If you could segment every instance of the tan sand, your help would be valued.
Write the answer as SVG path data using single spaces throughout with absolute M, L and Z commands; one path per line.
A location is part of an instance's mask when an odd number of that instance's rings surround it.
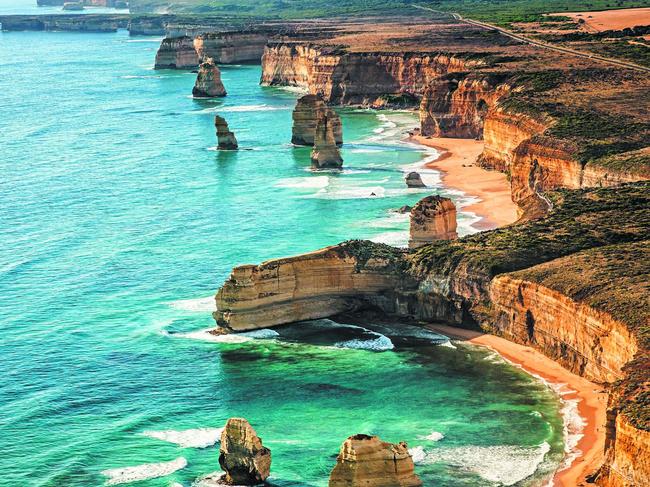
M 577 444 L 580 454 L 567 468 L 556 473 L 554 479 L 554 487 L 573 487 L 585 485 L 584 477 L 596 471 L 603 461 L 603 453 L 604 449 L 607 394 L 602 387 L 572 373 L 563 368 L 559 364 L 532 348 L 517 344 L 496 336 L 443 325 L 428 325 L 429 329 L 447 336 L 467 341 L 474 344 L 489 347 L 511 362 L 520 366 L 527 372 L 541 377 L 549 383 L 564 384 L 574 392 L 563 395 L 563 399 L 579 399 L 578 410 L 585 422 L 584 435 Z
M 426 166 L 443 172 L 443 181 L 446 187 L 460 190 L 469 195 L 478 197 L 480 201 L 471 205 L 464 207 L 463 211 L 473 212 L 482 219 L 473 226 L 481 230 L 491 229 L 510 224 L 517 220 L 517 207 L 511 200 L 510 185 L 505 174 L 495 171 L 486 170 L 477 166 L 475 162 L 483 149 L 483 142 L 471 139 L 441 138 L 424 137 L 415 135 L 411 137 L 410 141 L 440 150 L 441 156 Z
M 558 12 L 550 15 L 568 16 L 576 20 L 582 19 L 586 22 L 582 25 L 589 31 L 619 30 L 630 27 L 641 26 L 650 24 L 650 7 L 636 8 L 601 11 L 562 13 Z

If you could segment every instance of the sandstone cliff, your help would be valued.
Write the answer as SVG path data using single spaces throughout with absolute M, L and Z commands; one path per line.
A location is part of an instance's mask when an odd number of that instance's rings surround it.
M 168 37 L 162 40 L 161 44 L 157 52 L 155 60 L 155 69 L 189 69 L 196 68 L 199 63 L 199 58 L 195 48 L 192 37 L 183 36 L 185 37 Z
M 394 444 L 381 441 L 377 436 L 359 434 L 350 437 L 342 444 L 336 465 L 331 473 L 329 481 L 329 487 L 418 487 L 423 484 L 414 471 L 414 464 L 405 442 Z
M 221 80 L 221 74 L 219 69 L 212 58 L 208 58 L 203 62 L 200 65 L 195 84 L 191 94 L 195 97 L 222 97 L 226 95 L 226 91 Z
M 265 46 L 269 39 L 271 32 L 256 32 L 223 32 L 207 33 L 199 35 L 194 39 L 194 46 L 200 59 L 213 58 L 218 64 L 231 64 L 253 62 L 260 62 Z
M 479 60 L 469 60 L 441 54 L 434 55 L 411 53 L 353 53 L 307 43 L 277 42 L 271 41 L 267 46 L 262 57 L 262 75 L 261 84 L 266 85 L 283 85 L 304 87 L 312 94 L 320 94 L 328 103 L 345 104 L 361 104 L 370 105 L 389 96 L 410 96 L 419 97 L 433 80 L 445 73 L 463 71 L 483 63 Z
M 293 121 L 291 142 L 296 145 L 313 146 L 318 120 L 325 115 L 329 118 L 331 125 L 336 145 L 342 145 L 342 127 L 340 118 L 335 111 L 326 106 L 321 96 L 307 94 L 298 99 L 297 103 L 292 115 Z
M 272 260 L 258 266 L 250 265 L 236 267 L 227 281 L 220 289 L 216 296 L 217 310 L 214 315 L 218 325 L 235 330 L 246 330 L 272 326 L 296 321 L 321 318 L 356 309 L 363 304 L 363 297 L 380 295 L 396 286 L 395 266 L 401 261 L 401 251 L 380 244 L 360 245 L 356 241 L 291 258 Z
M 410 229 L 409 248 L 416 248 L 436 240 L 449 240 L 457 238 L 457 231 L 456 208 L 453 202 L 448 198 L 433 195 L 424 198 L 417 203 L 410 212 Z

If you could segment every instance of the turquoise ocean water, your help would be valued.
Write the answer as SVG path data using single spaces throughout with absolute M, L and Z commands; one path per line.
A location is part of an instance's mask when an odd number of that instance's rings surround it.
M 396 244 L 405 243 L 407 219 L 391 210 L 414 202 L 432 190 L 452 195 L 461 205 L 469 199 L 440 189 L 437 173 L 424 174 L 433 189 L 407 190 L 402 173 L 435 154 L 400 142 L 406 130 L 417 123 L 412 113 L 343 110 L 345 170 L 341 173 L 314 173 L 309 170 L 309 150 L 290 146 L 291 111 L 298 93 L 259 86 L 260 66 L 223 67 L 223 79 L 229 94 L 221 101 L 192 100 L 193 73 L 151 70 L 158 40 L 118 34 L 0 33 L 0 297 L 0 486 L 93 486 L 168 473 L 160 478 L 144 480 L 134 486 L 189 486 L 218 467 L 218 433 L 228 416 L 246 416 L 273 452 L 273 484 L 283 486 L 325 486 L 341 441 L 353 433 L 372 433 L 390 441 L 408 441 L 426 486 L 537 485 L 560 461 L 564 447 L 561 404 L 550 389 L 485 350 L 464 345 L 436 345 L 441 337 L 398 324 L 360 328 L 322 320 L 215 342 L 203 331 L 212 326 L 213 295 L 233 266 L 316 249 L 349 238 L 368 238 Z M 217 152 L 213 123 L 215 112 L 226 117 L 241 143 L 239 152 Z M 474 217 L 462 214 L 462 231 L 468 233 Z

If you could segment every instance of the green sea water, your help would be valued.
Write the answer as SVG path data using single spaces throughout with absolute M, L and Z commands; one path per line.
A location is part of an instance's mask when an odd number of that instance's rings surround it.
M 341 173 L 309 171 L 309 150 L 290 146 L 291 114 L 298 92 L 259 86 L 260 66 L 222 67 L 228 96 L 221 100 L 193 100 L 190 95 L 195 75 L 188 72 L 151 70 L 159 38 L 129 38 L 127 34 L 0 33 L 0 328 L 0 486 L 92 486 L 169 473 L 132 484 L 138 486 L 189 486 L 218 468 L 218 432 L 229 416 L 247 417 L 273 453 L 272 484 L 283 486 L 325 486 L 341 441 L 355 433 L 379 434 L 386 441 L 407 441 L 426 486 L 538 485 L 560 462 L 564 449 L 562 403 L 548 387 L 482 349 L 446 342 L 442 337 L 397 323 L 359 327 L 322 320 L 216 341 L 204 332 L 212 326 L 213 294 L 235 265 L 308 251 L 351 238 L 367 238 L 394 244 L 406 243 L 407 217 L 391 211 L 433 192 L 451 196 L 462 207 L 472 199 L 442 187 L 436 172 L 423 173 L 429 189 L 406 189 L 403 174 L 436 154 L 400 141 L 417 121 L 412 113 L 342 110 L 345 168 Z M 214 114 L 224 115 L 240 142 L 239 152 L 215 151 Z M 460 213 L 461 233 L 472 232 L 473 214 Z

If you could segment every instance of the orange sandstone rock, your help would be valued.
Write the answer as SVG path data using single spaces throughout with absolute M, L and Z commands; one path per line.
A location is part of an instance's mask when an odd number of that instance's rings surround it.
M 222 480 L 225 484 L 238 485 L 256 485 L 264 482 L 270 473 L 271 459 L 271 451 L 262 445 L 261 440 L 246 419 L 240 418 L 230 418 L 223 431 L 221 437 L 219 462 L 221 467 L 226 473 Z
M 343 163 L 336 141 L 334 130 L 337 125 L 340 129 L 340 121 L 337 116 L 332 117 L 329 113 L 321 113 L 317 121 L 314 138 L 314 147 L 311 154 L 311 160 L 313 168 L 341 168 Z
M 394 444 L 381 441 L 377 436 L 359 434 L 350 437 L 342 444 L 336 465 L 331 473 L 329 481 L 329 487 L 414 487 L 422 486 L 422 482 L 414 471 L 414 464 L 405 442 Z
M 221 74 L 219 69 L 212 58 L 208 58 L 200 65 L 196 81 L 192 93 L 194 97 L 222 97 L 226 95 L 226 91 L 221 79 Z
M 298 99 L 296 106 L 293 112 L 292 143 L 298 145 L 313 146 L 318 120 L 324 115 L 328 116 L 331 124 L 335 141 L 338 146 L 342 145 L 342 129 L 340 117 L 335 111 L 327 107 L 321 96 L 308 94 Z
M 457 233 L 456 208 L 453 202 L 448 198 L 433 195 L 424 198 L 417 203 L 410 212 L 410 233 L 409 248 L 416 248 L 436 240 L 451 240 L 457 238 Z
M 215 123 L 216 133 L 218 141 L 218 149 L 223 150 L 235 150 L 239 147 L 236 139 L 234 133 L 230 131 L 228 125 L 226 121 L 223 117 L 217 115 L 215 118 Z

